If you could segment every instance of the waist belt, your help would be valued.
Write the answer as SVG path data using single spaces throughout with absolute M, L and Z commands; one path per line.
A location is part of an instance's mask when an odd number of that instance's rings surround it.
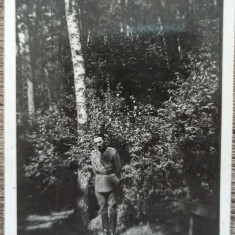
M 103 175 L 109 175 L 115 173 L 114 170 L 109 170 L 107 171 L 96 171 L 96 174 Z

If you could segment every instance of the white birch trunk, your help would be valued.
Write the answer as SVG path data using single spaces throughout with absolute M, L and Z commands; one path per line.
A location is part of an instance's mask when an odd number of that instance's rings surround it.
M 65 0 L 65 8 L 66 16 L 68 31 L 69 38 L 71 50 L 72 59 L 74 75 L 75 93 L 76 100 L 77 116 L 77 120 L 78 124 L 84 124 L 87 122 L 87 118 L 86 101 L 85 94 L 86 90 L 85 85 L 85 75 L 84 62 L 81 49 L 80 35 L 80 31 L 78 26 L 78 22 L 77 15 L 75 8 L 75 1 L 73 0 Z
M 89 45 L 91 37 L 91 31 L 89 29 L 87 39 L 87 47 Z
M 162 36 L 164 51 L 165 56 L 166 60 L 166 62 L 168 70 L 169 70 L 170 66 L 169 65 L 169 59 L 167 51 L 167 45 L 164 31 L 163 30 L 162 21 L 161 23 L 161 19 L 162 18 L 158 17 L 158 22 L 160 26 L 160 31 Z
M 177 43 L 178 45 L 177 46 L 179 54 L 179 57 L 181 61 L 182 59 L 182 51 L 179 35 L 177 38 Z
M 27 88 L 28 104 L 28 113 L 29 115 L 33 115 L 35 113 L 34 98 L 33 99 L 34 95 L 34 88 L 33 83 L 31 79 L 27 78 Z
M 32 70 L 31 61 L 29 40 L 29 34 L 28 29 L 26 25 L 22 23 L 23 24 L 18 25 L 20 34 L 19 32 L 18 34 L 19 38 L 19 47 L 20 53 L 24 59 L 22 63 L 22 73 L 25 78 L 26 76 L 27 84 L 27 89 L 28 107 L 28 112 L 29 116 L 33 115 L 35 112 L 34 97 L 34 93 L 33 74 Z
M 44 89 L 47 89 L 48 101 L 49 107 L 49 111 L 52 111 L 53 110 L 52 99 L 51 92 L 50 87 L 51 89 L 49 78 L 49 73 L 47 68 L 45 66 L 44 68 L 44 80 L 46 81 L 47 85 L 48 86 Z
M 89 191 L 89 187 L 91 176 L 91 172 L 85 172 L 81 170 L 78 170 L 78 183 L 79 189 L 82 195 L 78 198 L 77 203 L 78 215 L 80 218 L 81 219 L 80 221 L 84 226 L 86 230 L 89 220 L 89 216 L 88 212 L 89 206 L 88 199 Z
M 78 23 L 78 18 L 75 7 L 75 0 L 65 0 L 65 8 L 67 25 L 70 44 L 74 74 L 75 94 L 76 101 L 77 115 L 78 128 L 87 122 L 87 118 L 86 101 L 85 94 L 86 90 L 85 83 L 85 75 L 84 62 L 81 49 L 80 34 Z M 86 231 L 89 220 L 88 211 L 88 190 L 89 186 L 90 174 L 83 174 L 82 167 L 81 165 L 78 170 L 78 181 L 79 195 L 77 195 L 75 213 L 77 216 L 80 228 L 83 232 Z M 79 130 L 80 134 L 82 135 L 83 130 Z
M 124 23 L 120 22 L 120 33 L 123 33 L 124 29 L 123 28 L 123 24 Z

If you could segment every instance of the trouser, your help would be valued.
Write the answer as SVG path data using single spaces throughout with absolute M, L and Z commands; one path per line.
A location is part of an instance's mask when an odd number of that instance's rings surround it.
M 101 213 L 105 213 L 108 212 L 108 207 L 110 213 L 116 213 L 117 205 L 117 191 L 113 191 L 104 193 L 100 192 L 95 192 L 97 198 L 98 204 L 100 207 L 100 211 Z
M 103 230 L 105 235 L 109 233 L 108 232 L 108 230 L 110 235 L 115 234 L 116 234 L 116 230 L 117 214 L 117 191 L 112 191 L 106 193 L 96 192 L 96 195 L 98 203 L 100 207 L 100 210 L 102 221 Z M 108 216 L 108 208 L 109 210 L 109 219 Z

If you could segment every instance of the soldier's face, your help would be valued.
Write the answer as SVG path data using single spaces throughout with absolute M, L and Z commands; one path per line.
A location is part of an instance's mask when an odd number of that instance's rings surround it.
M 104 141 L 102 137 L 96 137 L 95 139 L 94 137 L 94 142 L 98 150 L 102 150 L 104 147 Z

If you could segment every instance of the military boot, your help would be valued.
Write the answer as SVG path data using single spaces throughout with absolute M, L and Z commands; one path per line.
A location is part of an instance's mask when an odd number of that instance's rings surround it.
M 101 213 L 102 224 L 103 230 L 103 234 L 105 235 L 109 235 L 108 231 L 109 233 L 109 223 L 108 214 L 106 211 L 105 213 Z
M 110 233 L 108 234 L 112 235 L 116 235 L 116 231 L 117 217 L 117 212 L 112 212 L 110 213 L 109 222 L 109 231 Z

